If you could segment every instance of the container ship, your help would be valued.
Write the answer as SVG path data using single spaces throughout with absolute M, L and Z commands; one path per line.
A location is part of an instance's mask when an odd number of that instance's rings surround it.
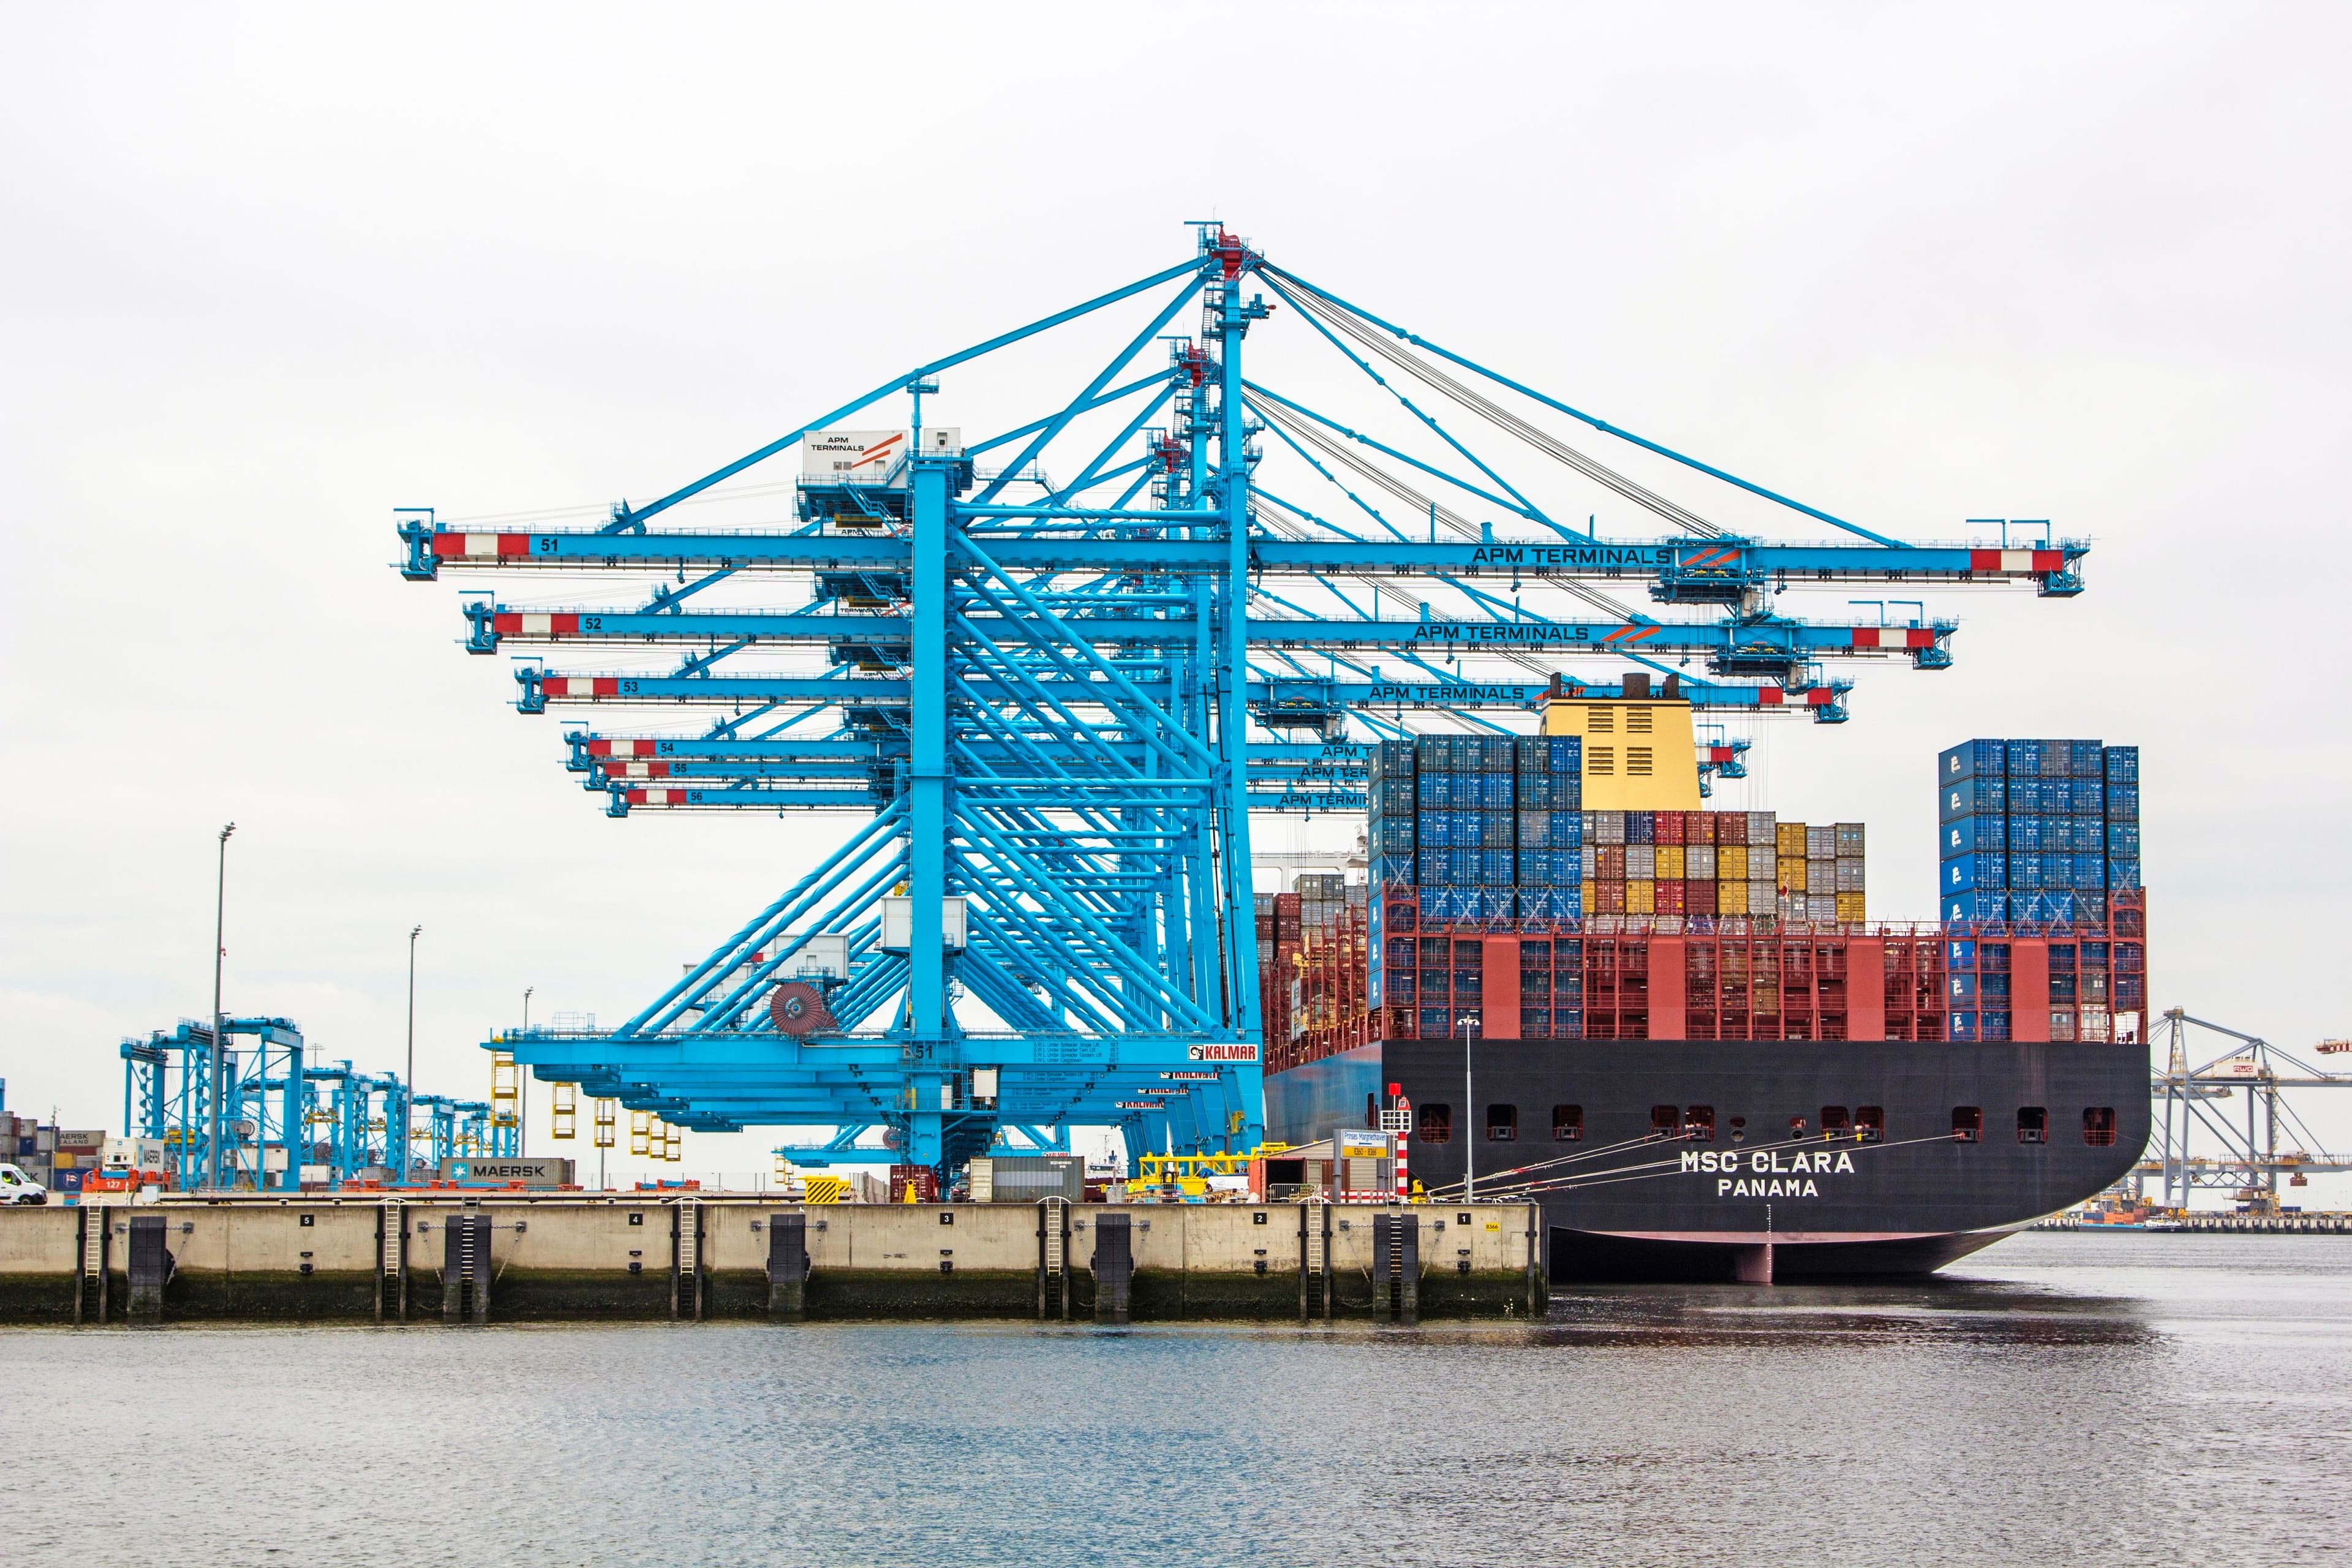
M 2146 898 L 2139 873 L 2137 749 L 2078 740 L 1974 740 L 1939 755 L 1937 919 L 1904 925 L 1868 918 L 1864 827 L 1704 809 L 1690 709 L 1669 686 L 1601 700 L 1555 692 L 1533 736 L 1444 736 L 1379 742 L 1372 759 L 1362 878 L 1302 876 L 1292 892 L 1257 897 L 1269 1138 L 1303 1145 L 1358 1129 L 1383 1129 L 1412 1184 L 1433 1195 L 1528 1196 L 1542 1203 L 1556 1279 L 1782 1279 L 1923 1274 L 2105 1188 L 2128 1172 L 2148 1136 Z

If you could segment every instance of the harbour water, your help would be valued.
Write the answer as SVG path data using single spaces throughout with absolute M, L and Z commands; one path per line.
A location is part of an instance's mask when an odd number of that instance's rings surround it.
M 16 1441 L 0 1473 L 0 1536 L 10 1562 L 155 1560 L 189 1564 L 1275 1563 L 2294 1563 L 2339 1558 L 2352 1534 L 2343 1433 L 2352 1429 L 2352 1243 L 2344 1238 L 2044 1233 L 2016 1236 L 1929 1282 L 1885 1287 L 1616 1288 L 1564 1291 L 1542 1323 L 1375 1330 L 1179 1326 L 1113 1331 L 1024 1324 L 0 1330 L 0 1397 Z

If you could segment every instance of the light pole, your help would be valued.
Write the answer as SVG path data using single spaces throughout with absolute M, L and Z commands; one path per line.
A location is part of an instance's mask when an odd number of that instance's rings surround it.
M 218 850 L 215 975 L 210 1058 L 210 1079 L 207 1170 L 208 1185 L 220 1186 L 225 1055 L 223 1046 L 222 978 L 225 955 L 225 896 L 226 845 L 236 826 L 230 821 L 217 834 Z
M 1456 1020 L 1462 1028 L 1465 1046 L 1465 1100 L 1463 1128 L 1465 1147 L 1465 1203 L 1470 1202 L 1474 1195 L 1475 1133 L 1476 1123 L 1474 1106 L 1471 1037 L 1476 1022 L 1475 1016 L 1465 1014 Z
M 415 944 L 422 929 L 421 924 L 413 928 L 409 940 L 407 1001 L 407 1036 L 404 1103 L 403 1133 L 400 1152 L 400 1180 L 404 1185 L 413 1174 L 414 1100 L 415 1097 Z
M 520 1159 L 527 1153 L 527 1126 L 528 1074 L 518 1063 L 517 1068 L 518 1099 L 518 1125 L 517 1155 Z M 523 995 L 522 1030 L 528 1033 L 530 1003 L 535 988 L 527 986 Z

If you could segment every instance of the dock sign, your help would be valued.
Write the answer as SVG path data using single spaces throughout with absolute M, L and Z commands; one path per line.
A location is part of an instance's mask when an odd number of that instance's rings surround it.
M 1188 1047 L 1188 1060 L 1198 1062 L 1227 1062 L 1254 1063 L 1260 1060 L 1259 1048 L 1255 1044 L 1240 1042 L 1195 1044 Z

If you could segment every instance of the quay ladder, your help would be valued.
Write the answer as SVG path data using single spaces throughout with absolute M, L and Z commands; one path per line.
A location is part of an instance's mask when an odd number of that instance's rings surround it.
M 673 1294 L 673 1317 L 681 1315 L 684 1293 L 691 1293 L 691 1318 L 699 1321 L 702 1316 L 699 1260 L 700 1218 L 698 1200 L 688 1198 L 678 1200 L 676 1211 L 677 1238 L 677 1273 Z
M 382 1202 L 377 1320 L 392 1315 L 404 1321 L 406 1312 L 404 1237 L 406 1224 L 402 1200 L 388 1197 Z

